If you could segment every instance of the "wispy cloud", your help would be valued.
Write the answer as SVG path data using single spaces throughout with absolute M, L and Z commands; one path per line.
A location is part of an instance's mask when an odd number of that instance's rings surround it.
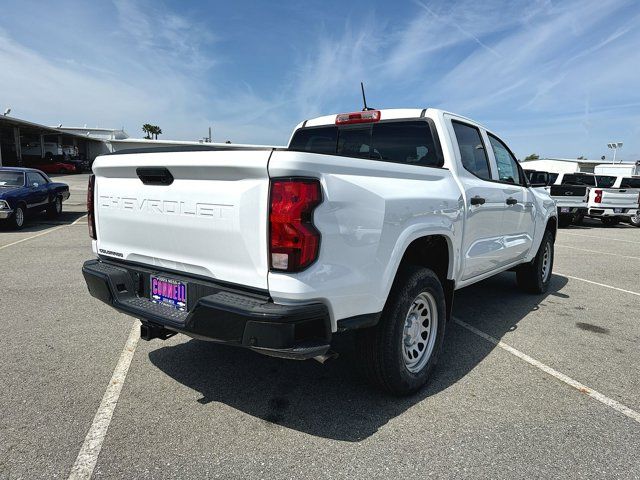
M 0 102 L 11 104 L 16 115 L 43 122 L 124 126 L 137 136 L 139 125 L 148 121 L 162 125 L 165 137 L 193 139 L 205 134 L 208 125 L 214 125 L 214 138 L 245 142 L 284 143 L 294 123 L 312 116 L 356 108 L 360 105 L 359 82 L 365 80 L 368 102 L 377 107 L 437 106 L 476 118 L 503 135 L 521 155 L 535 152 L 556 156 L 599 155 L 613 137 L 625 140 L 624 156 L 639 152 L 640 96 L 636 70 L 640 60 L 640 6 L 633 0 L 583 0 L 515 2 L 494 0 L 479 3 L 474 0 L 410 0 L 403 3 L 370 3 L 363 16 L 361 6 L 334 1 L 283 4 L 241 10 L 242 5 L 222 4 L 206 9 L 192 0 L 181 2 L 179 11 L 166 4 L 144 0 L 115 0 L 111 3 L 64 5 L 71 0 L 62 0 L 56 6 L 33 9 L 37 17 L 27 19 L 20 5 L 6 7 L 0 20 Z M 42 25 L 41 35 L 27 35 L 33 22 Z M 73 29 L 58 28 L 62 25 L 75 25 Z

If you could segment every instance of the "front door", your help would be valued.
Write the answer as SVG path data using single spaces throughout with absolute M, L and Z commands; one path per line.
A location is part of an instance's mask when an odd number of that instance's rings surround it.
M 502 185 L 502 189 L 505 199 L 502 232 L 504 248 L 502 254 L 501 265 L 508 265 L 524 258 L 532 247 L 535 216 L 533 197 L 527 186 L 524 175 L 515 158 L 506 145 L 492 134 L 488 134 L 489 141 L 497 170 L 498 180 Z

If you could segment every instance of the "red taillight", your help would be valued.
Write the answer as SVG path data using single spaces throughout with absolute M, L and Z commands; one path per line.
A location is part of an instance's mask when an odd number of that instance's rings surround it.
M 595 192 L 595 197 L 594 202 L 597 203 L 601 203 L 602 201 L 602 197 L 603 191 L 599 189 L 596 189 Z
M 87 197 L 87 208 L 88 214 L 87 218 L 90 237 L 95 240 L 97 239 L 96 232 L 95 224 L 94 205 L 94 197 L 95 175 L 91 174 L 89 178 L 88 184 Z
M 315 179 L 297 179 L 272 179 L 270 197 L 270 264 L 272 269 L 291 272 L 299 271 L 305 268 L 315 261 L 318 255 L 320 239 L 320 234 L 313 225 L 312 218 L 313 211 L 317 205 L 321 203 L 321 190 L 319 181 Z
M 381 112 L 378 110 L 364 110 L 366 111 L 349 113 L 339 114 L 336 117 L 335 124 L 338 125 L 352 124 L 365 123 L 378 122 L 381 117 Z

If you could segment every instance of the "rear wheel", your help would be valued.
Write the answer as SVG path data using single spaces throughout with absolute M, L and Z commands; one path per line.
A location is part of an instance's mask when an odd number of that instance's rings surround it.
M 522 265 L 516 270 L 517 282 L 520 288 L 528 292 L 538 294 L 546 292 L 551 281 L 554 256 L 554 238 L 552 233 L 548 229 L 544 235 L 538 251 L 532 262 Z
M 444 292 L 440 281 L 434 272 L 425 268 L 411 266 L 400 272 L 387 301 L 381 318 L 377 326 L 358 332 L 357 344 L 361 365 L 368 379 L 377 386 L 396 395 L 406 395 L 415 392 L 425 385 L 438 360 L 442 347 L 446 322 L 446 313 Z
M 14 229 L 19 230 L 23 228 L 26 218 L 26 211 L 23 205 L 18 205 L 15 209 L 13 214 L 9 220 L 10 224 Z
M 629 223 L 634 226 L 636 227 L 640 227 L 640 209 L 636 214 L 636 215 L 630 217 L 629 219 Z
M 62 213 L 62 198 L 58 196 L 57 196 L 54 201 L 47 209 L 47 213 L 49 217 L 54 218 L 58 216 Z
M 578 213 L 577 213 L 574 215 L 572 223 L 575 225 L 582 225 L 584 220 L 584 213 L 580 213 L 582 212 Z

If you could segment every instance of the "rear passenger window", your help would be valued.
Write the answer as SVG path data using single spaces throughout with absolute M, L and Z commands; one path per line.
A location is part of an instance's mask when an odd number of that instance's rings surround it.
M 323 127 L 299 129 L 293 136 L 289 149 L 299 151 L 327 154 L 335 154 L 337 141 L 337 128 L 333 126 L 328 127 Z
M 462 123 L 454 121 L 452 122 L 460 152 L 462 163 L 465 169 L 482 179 L 491 180 L 491 176 L 487 154 L 481 138 L 480 131 L 475 127 Z
M 371 158 L 398 163 L 438 167 L 442 165 L 436 154 L 433 138 L 428 123 L 423 121 L 413 122 L 395 122 L 374 124 L 373 131 Z

